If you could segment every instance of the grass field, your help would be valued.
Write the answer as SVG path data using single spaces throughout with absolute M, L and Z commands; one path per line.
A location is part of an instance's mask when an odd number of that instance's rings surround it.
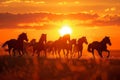
M 57 58 L 59 59 L 53 59 L 45 58 L 34 56 L 35 57 L 29 56 L 21 56 L 23 57 L 15 56 L 1 55 L 0 58 L 0 80 L 120 80 L 120 59 L 111 58 L 109 59 L 97 59 L 95 60 L 90 58 L 88 59 L 67 59 L 61 58 L 63 59 Z

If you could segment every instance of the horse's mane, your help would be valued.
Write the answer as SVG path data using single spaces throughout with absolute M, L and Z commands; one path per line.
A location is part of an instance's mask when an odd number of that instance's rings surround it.
M 86 37 L 84 36 L 80 38 L 79 37 L 78 42 L 82 42 Z
M 47 34 L 41 34 L 41 36 L 39 40 L 39 43 L 43 42 L 41 43 L 45 42 L 46 44 L 46 38 Z
M 18 36 L 18 40 L 24 36 L 25 35 L 27 34 L 23 32 L 24 33 L 22 33 Z
M 102 40 L 101 42 L 104 42 L 108 39 L 110 38 L 107 36 L 105 36 Z

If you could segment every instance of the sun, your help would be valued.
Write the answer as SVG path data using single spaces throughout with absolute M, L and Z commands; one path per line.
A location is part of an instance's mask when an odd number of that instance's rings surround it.
M 68 25 L 63 25 L 65 26 L 61 26 L 63 27 L 59 30 L 60 36 L 64 36 L 66 34 L 71 34 L 72 32 L 72 30 L 70 26 Z

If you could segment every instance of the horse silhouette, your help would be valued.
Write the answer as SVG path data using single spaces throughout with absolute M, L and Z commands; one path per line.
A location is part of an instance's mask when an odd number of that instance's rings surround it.
M 94 54 L 94 50 L 98 50 L 97 51 L 101 58 L 103 57 L 102 54 L 103 50 L 104 51 L 108 52 L 108 56 L 107 57 L 111 56 L 110 55 L 110 51 L 108 50 L 107 49 L 107 45 L 105 44 L 107 44 L 111 45 L 111 41 L 110 41 L 109 37 L 105 36 L 107 37 L 104 37 L 102 41 L 98 42 L 99 41 L 95 41 L 89 44 L 88 47 L 88 51 L 92 53 L 93 57 L 95 58 Z
M 45 57 L 46 55 L 46 45 L 45 47 L 46 42 L 47 34 L 41 34 L 41 36 L 39 40 L 39 42 L 36 42 L 34 39 L 31 45 L 32 47 L 33 45 L 33 54 L 32 54 L 34 57 L 34 53 L 37 53 L 39 57 L 40 52 L 43 51 L 45 52 Z
M 53 45 L 54 41 L 47 41 L 45 47 L 46 45 L 46 51 L 50 53 L 52 53 L 50 52 L 54 53 L 54 49 Z
M 72 59 L 72 56 L 74 52 L 73 53 L 73 48 L 76 44 L 76 39 L 72 39 L 68 42 L 70 43 L 67 43 L 67 46 L 65 48 L 67 52 L 66 56 L 67 54 L 67 58 L 69 53 L 70 53 Z
M 83 47 L 83 43 L 88 44 L 86 37 L 82 36 L 84 37 L 79 38 L 75 47 L 77 51 L 78 55 L 78 57 L 79 59 L 82 55 Z M 80 56 L 80 54 L 81 54 L 81 55 Z
M 5 42 L 2 46 L 3 47 L 7 45 L 8 45 L 9 56 L 10 55 L 12 54 L 10 53 L 12 49 L 15 56 L 15 53 L 16 49 L 19 53 L 20 56 L 22 51 L 22 54 L 24 54 L 24 47 L 23 46 L 24 40 L 27 41 L 28 41 L 27 34 L 25 33 L 21 33 L 18 37 L 17 41 L 16 39 L 11 39 Z
M 36 39 L 33 39 L 29 42 L 23 42 L 24 53 L 25 51 L 26 55 L 30 55 L 28 53 L 33 49 L 30 49 L 30 45 L 31 47 L 36 41 Z
M 70 35 L 69 34 L 65 34 L 65 35 L 59 38 L 58 40 L 54 41 L 53 46 L 54 51 L 56 55 L 58 52 L 59 57 L 61 57 L 60 53 L 62 49 L 65 56 L 65 50 L 68 45 L 67 43 L 69 43 L 70 39 Z

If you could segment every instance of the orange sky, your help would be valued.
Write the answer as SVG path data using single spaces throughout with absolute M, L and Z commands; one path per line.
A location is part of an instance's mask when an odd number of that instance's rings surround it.
M 96 14 L 96 12 L 103 13 L 108 13 L 115 14 L 113 13 L 119 14 L 120 12 L 119 7 L 120 9 L 120 0 L 96 0 L 98 1 L 94 0 L 0 0 L 0 12 L 5 12 L 20 13 L 39 12 L 41 11 L 46 12 L 64 13 L 79 12 L 93 12 L 91 13 L 95 12 Z
M 78 38 L 84 36 L 86 36 L 88 40 L 89 43 L 96 40 L 100 41 L 105 36 L 110 36 L 112 42 L 112 46 L 108 48 L 113 49 L 120 49 L 119 45 L 120 45 L 119 41 L 120 41 L 120 15 L 120 9 L 119 11 L 120 5 L 120 0 L 97 0 L 99 1 L 93 0 L 46 0 L 0 0 L 0 43 L 2 43 L 12 38 L 17 38 L 18 34 L 19 34 L 22 32 L 27 32 L 29 39 L 35 38 L 38 40 L 42 32 L 43 33 L 47 33 L 48 39 L 49 40 L 55 40 L 59 38 L 60 34 L 59 33 L 59 29 L 65 24 L 69 24 L 73 31 L 71 35 L 72 38 Z

